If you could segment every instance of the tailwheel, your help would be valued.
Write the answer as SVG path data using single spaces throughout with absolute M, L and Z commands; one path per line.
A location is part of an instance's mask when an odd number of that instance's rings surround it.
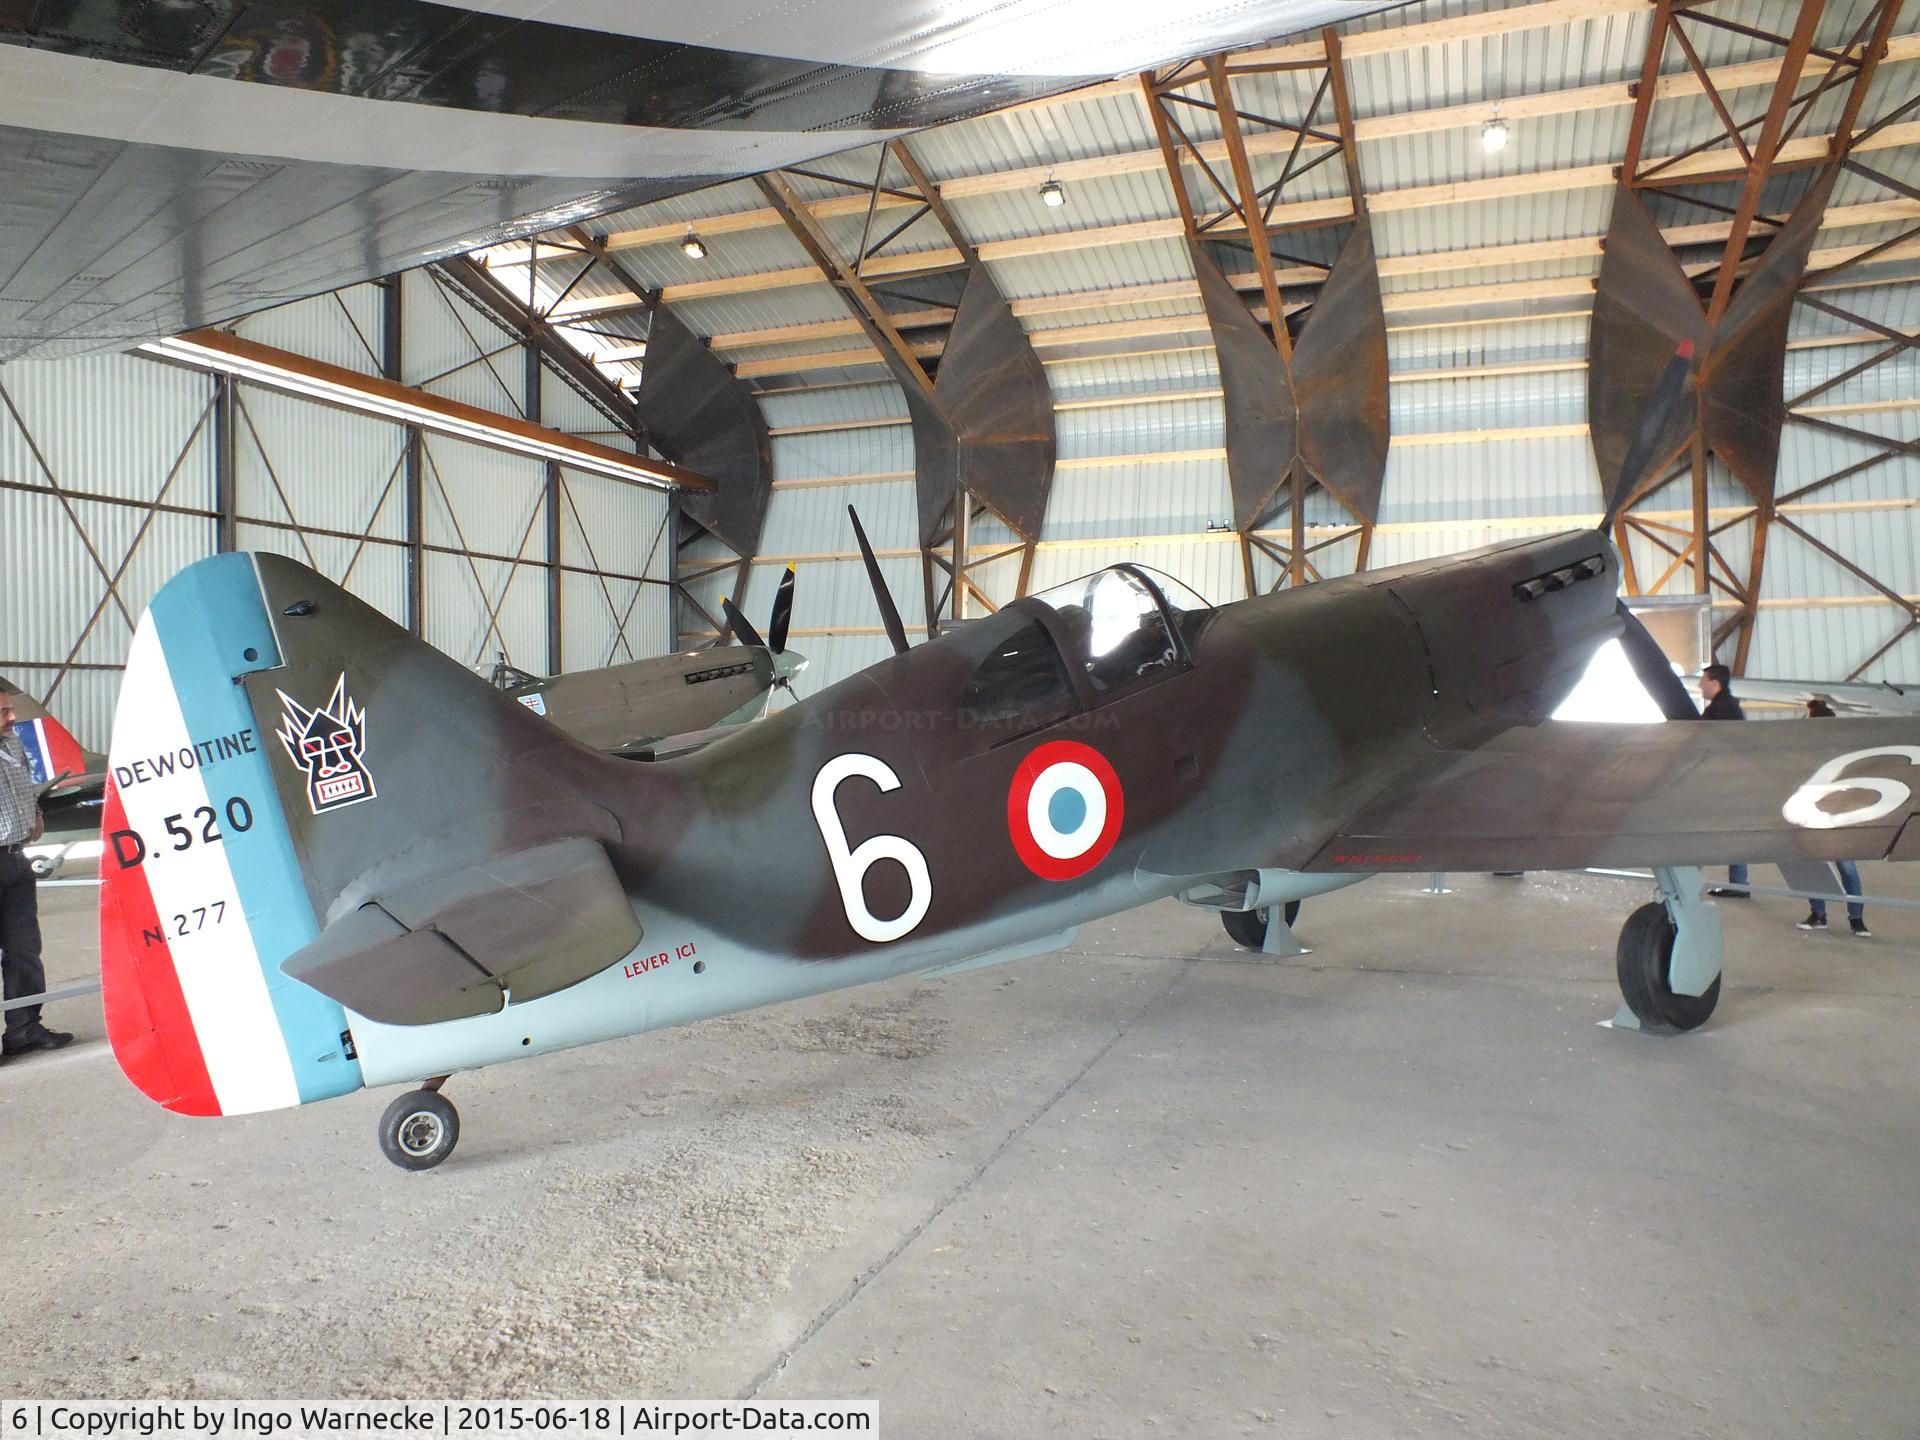
M 1617 976 L 1625 1002 L 1647 1031 L 1670 1034 L 1696 1029 L 1712 1015 L 1719 997 L 1721 981 L 1717 975 L 1703 994 L 1696 996 L 1677 994 L 1670 987 L 1670 967 L 1677 930 L 1664 904 L 1651 901 L 1635 910 L 1624 923 L 1617 945 Z
M 406 1093 L 392 1102 L 383 1113 L 378 1131 L 382 1151 L 392 1163 L 414 1172 L 435 1167 L 451 1154 L 459 1137 L 459 1118 L 454 1105 L 438 1092 L 438 1080 L 423 1088 Z
M 1273 906 L 1254 910 L 1242 911 L 1224 910 L 1220 912 L 1224 929 L 1231 939 L 1242 948 L 1254 951 L 1264 951 L 1269 923 L 1273 914 Z M 1281 910 L 1285 923 L 1289 926 L 1295 923 L 1302 905 L 1299 900 L 1285 902 Z

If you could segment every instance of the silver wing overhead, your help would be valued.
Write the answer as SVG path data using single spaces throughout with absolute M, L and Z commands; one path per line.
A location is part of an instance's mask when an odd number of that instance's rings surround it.
M 474 0 L 466 7 L 413 0 L 55 0 L 0 8 L 0 154 L 8 159 L 0 199 L 0 360 L 117 348 L 699 187 L 869 143 L 1173 58 L 1240 45 L 1384 8 L 1387 0 L 1200 0 L 1191 6 L 1118 8 L 1101 0 L 1019 0 L 964 8 L 930 0 L 883 6 L 844 0 L 636 7 L 605 0 Z

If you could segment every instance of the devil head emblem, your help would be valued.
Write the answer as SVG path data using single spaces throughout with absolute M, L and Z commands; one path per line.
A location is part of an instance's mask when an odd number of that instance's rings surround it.
M 293 762 L 305 772 L 310 807 L 315 814 L 376 798 L 377 790 L 363 759 L 367 715 L 345 692 L 345 673 L 341 674 L 325 707 L 311 710 L 280 690 L 284 717 L 277 733 Z

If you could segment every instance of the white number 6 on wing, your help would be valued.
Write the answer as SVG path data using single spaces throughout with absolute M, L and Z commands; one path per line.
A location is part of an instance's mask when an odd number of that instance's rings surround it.
M 856 776 L 871 780 L 883 794 L 901 788 L 896 772 L 876 757 L 852 753 L 837 756 L 821 768 L 811 788 L 811 805 L 834 872 L 848 922 L 857 935 L 876 944 L 899 939 L 917 927 L 929 910 L 932 886 L 924 853 L 902 836 L 884 834 L 872 836 L 851 851 L 833 799 L 840 782 Z M 897 918 L 881 920 L 868 909 L 861 882 L 870 867 L 883 860 L 894 860 L 906 871 L 911 889 L 907 907 Z
M 1865 824 L 1882 818 L 1906 805 L 1912 793 L 1908 784 L 1882 777 L 1859 775 L 1841 777 L 1841 773 L 1849 764 L 1877 756 L 1900 757 L 1920 767 L 1920 747 L 1896 745 L 1859 750 L 1838 756 L 1822 765 L 1782 806 L 1783 818 L 1802 828 L 1829 829 Z M 1872 792 L 1876 798 L 1869 803 L 1835 813 L 1820 809 L 1819 801 L 1849 791 Z

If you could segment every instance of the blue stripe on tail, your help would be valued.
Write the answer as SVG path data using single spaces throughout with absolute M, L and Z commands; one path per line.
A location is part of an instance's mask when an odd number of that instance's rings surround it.
M 348 1024 L 342 1006 L 281 973 L 280 961 L 316 936 L 319 928 L 295 854 L 270 767 L 274 734 L 260 728 L 239 676 L 280 666 L 282 660 L 250 555 L 225 554 L 200 562 L 163 588 L 150 607 L 190 736 L 216 746 L 213 760 L 202 759 L 204 777 L 277 1020 L 284 1036 L 302 1104 L 347 1093 L 363 1085 L 359 1063 L 347 1057 L 340 1039 Z

